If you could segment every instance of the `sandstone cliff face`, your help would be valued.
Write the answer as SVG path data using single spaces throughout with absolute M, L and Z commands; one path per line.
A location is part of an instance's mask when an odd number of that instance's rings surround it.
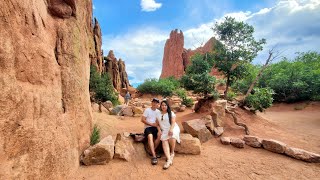
M 184 37 L 182 31 L 178 32 L 177 28 L 176 30 L 172 31 L 171 31 L 169 39 L 168 38 L 165 44 L 163 57 L 162 72 L 160 78 L 166 78 L 172 76 L 176 78 L 180 78 L 184 73 L 184 67 L 183 63 L 182 54 L 184 50 L 183 45 L 184 47 Z
M 123 60 L 122 62 L 122 59 L 117 60 L 113 52 L 113 50 L 110 50 L 107 57 L 104 58 L 105 62 L 105 72 L 109 74 L 109 75 L 112 80 L 114 88 L 119 92 L 120 92 L 122 88 L 127 88 L 131 87 L 129 83 L 128 77 L 125 68 L 125 64 Z
M 203 54 L 212 50 L 216 41 L 213 37 L 206 42 L 205 45 L 194 50 L 188 49 L 183 48 L 184 42 L 183 32 L 182 34 L 181 30 L 179 34 L 177 30 L 173 31 L 171 31 L 170 36 L 170 37 L 166 42 L 164 49 L 163 61 L 162 68 L 162 72 L 160 78 L 166 78 L 172 76 L 176 77 L 174 78 L 179 78 L 185 74 L 186 67 L 187 68 L 190 64 L 191 62 L 190 57 L 197 53 Z M 219 72 L 215 69 L 213 68 L 211 72 L 211 75 L 219 76 Z
M 0 179 L 68 179 L 79 165 L 79 158 L 81 151 L 89 145 L 90 130 L 92 129 L 92 116 L 88 89 L 90 70 L 90 61 L 89 54 L 94 48 L 92 28 L 92 0 L 83 1 L 67 0 L 31 0 L 27 1 L 15 0 L 0 1 L 0 96 Z

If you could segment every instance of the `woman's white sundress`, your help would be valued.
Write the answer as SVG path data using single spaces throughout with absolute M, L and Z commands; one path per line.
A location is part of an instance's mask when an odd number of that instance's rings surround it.
M 162 131 L 161 140 L 167 140 L 172 137 L 167 136 L 170 129 L 171 124 L 170 126 L 169 120 L 168 113 L 162 114 L 160 112 L 157 118 L 158 122 L 159 122 L 160 128 Z M 175 138 L 179 144 L 180 142 L 180 129 L 176 122 L 173 129 L 173 133 L 172 138 Z M 176 116 L 173 111 L 172 114 L 172 118 L 176 117 Z

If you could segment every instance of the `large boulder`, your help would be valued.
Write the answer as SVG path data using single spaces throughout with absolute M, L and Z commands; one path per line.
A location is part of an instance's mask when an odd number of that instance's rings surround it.
M 177 142 L 175 149 L 176 152 L 182 154 L 192 154 L 196 155 L 201 153 L 201 144 L 199 139 L 194 137 L 189 134 L 188 134 L 182 133 L 184 134 L 180 134 L 181 143 L 179 145 Z
M 285 152 L 286 148 L 287 145 L 285 143 L 271 139 L 264 139 L 263 138 L 262 143 L 263 148 L 272 152 L 279 153 L 281 154 Z
M 125 107 L 127 106 L 125 105 L 118 105 L 112 109 L 111 112 L 112 115 L 119 115 L 120 111 Z
M 125 106 L 127 107 L 123 107 L 122 112 L 118 115 L 129 116 L 133 116 L 134 115 L 133 108 L 129 106 Z
M 114 158 L 117 158 L 122 159 L 127 161 L 131 161 L 135 153 L 135 150 L 133 146 L 133 140 L 130 136 L 129 138 L 129 133 L 118 133 L 116 139 L 115 147 L 115 151 Z
M 259 138 L 255 136 L 245 135 L 243 139 L 247 145 L 255 148 L 260 148 L 262 145 L 262 140 Z
M 182 125 L 185 131 L 193 136 L 198 138 L 199 139 L 201 143 L 203 143 L 207 141 L 212 138 L 212 134 L 211 133 L 207 128 L 204 121 L 200 119 L 193 119 L 195 120 L 191 120 L 182 122 Z
M 214 127 L 215 129 L 214 122 L 212 120 L 211 116 L 209 115 L 207 115 L 203 117 L 202 116 L 201 121 L 204 125 L 205 123 L 205 125 L 207 128 L 211 133 L 212 134 L 214 134 Z
M 309 152 L 305 150 L 296 148 L 288 147 L 287 147 L 285 151 L 285 154 L 296 159 L 301 160 L 308 162 L 315 163 L 320 163 L 320 155 L 315 153 Z
M 143 108 L 139 107 L 132 106 L 134 107 L 132 107 L 134 115 L 142 115 L 144 111 Z
M 111 135 L 108 136 L 100 141 L 99 143 L 93 146 L 90 146 L 89 148 L 84 151 L 81 157 L 81 162 L 85 165 L 100 165 L 108 163 L 113 157 L 114 155 L 114 146 L 115 148 L 114 141 Z

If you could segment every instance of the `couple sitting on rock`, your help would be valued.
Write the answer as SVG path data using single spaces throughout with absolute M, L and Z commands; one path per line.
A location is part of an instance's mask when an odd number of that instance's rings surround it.
M 173 164 L 174 152 L 176 141 L 180 144 L 180 135 L 179 137 L 180 131 L 179 127 L 177 124 L 175 119 L 176 115 L 172 112 L 168 103 L 165 99 L 160 104 L 160 112 L 158 109 L 159 103 L 160 101 L 156 98 L 152 98 L 152 104 L 151 108 L 147 108 L 144 112 L 141 120 L 145 125 L 145 129 L 144 134 L 147 139 L 148 143 L 152 156 L 151 161 L 152 165 L 156 165 L 158 163 L 156 151 L 161 139 L 162 143 L 162 147 L 167 160 L 163 167 L 165 169 L 167 169 Z

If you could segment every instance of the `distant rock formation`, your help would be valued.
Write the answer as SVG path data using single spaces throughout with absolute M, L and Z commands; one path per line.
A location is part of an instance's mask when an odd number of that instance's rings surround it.
M 162 72 L 160 78 L 166 78 L 172 76 L 176 77 L 177 78 L 181 77 L 184 73 L 184 64 L 182 56 L 184 50 L 183 45 L 184 47 L 184 37 L 182 31 L 178 32 L 177 28 L 176 30 L 172 31 L 171 31 L 169 39 L 168 38 L 165 44 L 162 67 Z
M 89 55 L 94 48 L 92 18 L 92 1 L 59 0 L 31 1 L 12 0 L 8 1 L 1 0 L 0 5 L 0 85 L 1 89 L 0 94 L 0 179 L 70 179 L 79 166 L 79 158 L 84 149 L 88 147 L 92 128 L 92 116 L 89 93 L 90 59 Z
M 162 72 L 160 78 L 166 78 L 172 76 L 176 77 L 174 78 L 179 78 L 185 74 L 186 67 L 187 68 L 190 64 L 190 57 L 197 53 L 203 54 L 212 50 L 213 50 L 216 39 L 213 37 L 208 40 L 205 44 L 205 45 L 194 50 L 188 49 L 183 48 L 184 44 L 184 39 L 183 32 L 176 29 L 177 30 L 171 31 L 169 39 L 168 38 L 165 44 L 162 67 Z M 213 68 L 210 74 L 213 75 L 218 76 L 219 72 L 215 69 Z
M 102 45 L 102 40 L 101 29 L 99 24 L 96 18 L 94 18 L 94 19 L 93 38 L 95 47 L 93 52 L 91 55 L 91 65 L 94 65 L 99 73 L 100 75 L 104 70 L 103 56 Z
M 114 54 L 113 50 L 110 50 L 107 57 L 104 57 L 105 63 L 105 72 L 109 74 L 109 75 L 112 80 L 114 88 L 119 92 L 120 92 L 122 88 L 127 88 L 131 87 L 129 83 L 129 82 L 126 70 L 125 69 L 125 64 L 123 60 L 121 59 L 117 60 L 117 59 Z

